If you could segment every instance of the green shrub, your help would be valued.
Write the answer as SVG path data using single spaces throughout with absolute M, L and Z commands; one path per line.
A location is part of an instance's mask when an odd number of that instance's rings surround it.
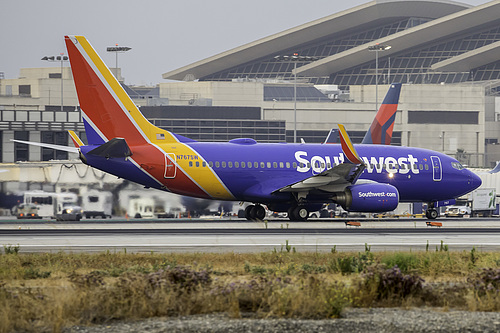
M 396 266 L 400 269 L 402 273 L 407 273 L 418 268 L 420 261 L 417 255 L 410 253 L 401 252 L 397 252 L 392 254 L 386 255 L 381 258 L 381 263 L 385 264 L 387 268 L 388 267 L 392 267 Z

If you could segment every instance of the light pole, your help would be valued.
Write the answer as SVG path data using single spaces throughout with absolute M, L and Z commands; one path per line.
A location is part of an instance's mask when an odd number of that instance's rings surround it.
M 63 88 L 64 84 L 63 77 L 63 63 L 64 61 L 68 61 L 68 56 L 65 56 L 64 53 L 60 53 L 60 55 L 58 56 L 45 56 L 40 60 L 51 61 L 60 61 L 61 69 L 61 113 L 63 110 Z
M 294 138 L 293 142 L 296 143 L 297 141 L 297 125 L 296 96 L 297 84 L 296 65 L 298 61 L 303 62 L 311 62 L 316 60 L 319 58 L 312 56 L 299 56 L 298 53 L 293 53 L 293 56 L 281 56 L 279 55 L 274 57 L 277 61 L 290 62 L 294 62 L 294 68 L 293 72 L 294 78 L 294 92 L 293 96 L 294 104 Z
M 116 43 L 114 47 L 107 47 L 107 52 L 115 52 L 115 76 L 117 80 L 119 80 L 118 75 L 118 53 L 123 53 L 132 49 L 129 47 L 118 46 Z
M 376 90 L 375 107 L 375 111 L 378 111 L 378 52 L 381 51 L 385 51 L 390 49 L 391 47 L 392 46 L 388 45 L 376 43 L 377 44 L 368 47 L 369 52 L 370 51 L 375 51 L 376 57 Z

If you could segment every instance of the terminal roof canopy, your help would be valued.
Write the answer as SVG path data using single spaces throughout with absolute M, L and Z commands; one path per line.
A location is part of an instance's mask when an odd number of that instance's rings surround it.
M 467 5 L 450 1 L 426 1 L 376 0 L 290 29 L 258 40 L 224 52 L 172 71 L 163 74 L 163 79 L 182 80 L 187 78 L 191 80 L 202 79 L 222 71 L 242 65 L 260 59 L 270 58 L 287 53 L 326 38 L 335 39 L 340 39 L 344 36 L 371 30 L 402 19 L 417 18 L 421 21 L 412 23 L 417 26 L 423 23 L 447 16 L 471 8 Z M 329 54 L 321 59 L 299 68 L 298 74 L 308 70 L 307 75 L 329 75 L 335 68 L 328 64 L 334 60 L 327 58 L 336 54 Z M 341 66 L 350 66 L 366 61 L 366 57 L 374 57 L 366 51 L 366 56 L 356 56 L 356 54 L 348 53 L 349 49 L 344 52 L 351 62 Z M 415 46 L 415 40 L 411 40 L 397 47 L 394 43 L 391 52 L 398 52 L 404 48 Z M 376 40 L 377 35 L 367 36 L 365 41 L 371 42 Z M 352 45 L 347 47 L 356 48 L 365 50 L 365 46 Z M 452 33 L 448 30 L 443 30 L 441 34 Z M 430 39 L 435 32 L 429 30 Z M 410 30 L 412 30 L 411 23 L 408 22 Z M 447 29 L 453 29 L 452 23 Z M 455 30 L 461 28 L 455 26 Z M 338 57 L 334 61 L 339 61 Z

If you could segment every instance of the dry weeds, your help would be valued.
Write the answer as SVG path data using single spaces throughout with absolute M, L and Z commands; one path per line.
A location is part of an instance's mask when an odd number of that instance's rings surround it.
M 23 331 L 58 331 L 67 326 L 106 323 L 115 320 L 224 312 L 235 318 L 249 314 L 256 317 L 313 318 L 336 318 L 345 307 L 399 306 L 403 307 L 432 306 L 480 311 L 500 311 L 500 254 L 479 252 L 475 250 L 460 252 L 437 251 L 415 252 L 389 252 L 373 253 L 367 248 L 366 252 L 298 253 L 291 251 L 279 251 L 250 254 L 225 253 L 151 254 L 104 253 L 96 254 L 70 254 L 64 253 L 22 254 L 15 252 L 0 255 L 0 332 Z

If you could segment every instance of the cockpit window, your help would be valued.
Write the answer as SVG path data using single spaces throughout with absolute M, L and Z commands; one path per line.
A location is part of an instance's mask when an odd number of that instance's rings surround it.
M 452 162 L 451 165 L 452 163 L 452 167 L 458 170 L 460 170 L 464 169 L 464 166 L 460 165 L 462 164 L 458 162 Z

